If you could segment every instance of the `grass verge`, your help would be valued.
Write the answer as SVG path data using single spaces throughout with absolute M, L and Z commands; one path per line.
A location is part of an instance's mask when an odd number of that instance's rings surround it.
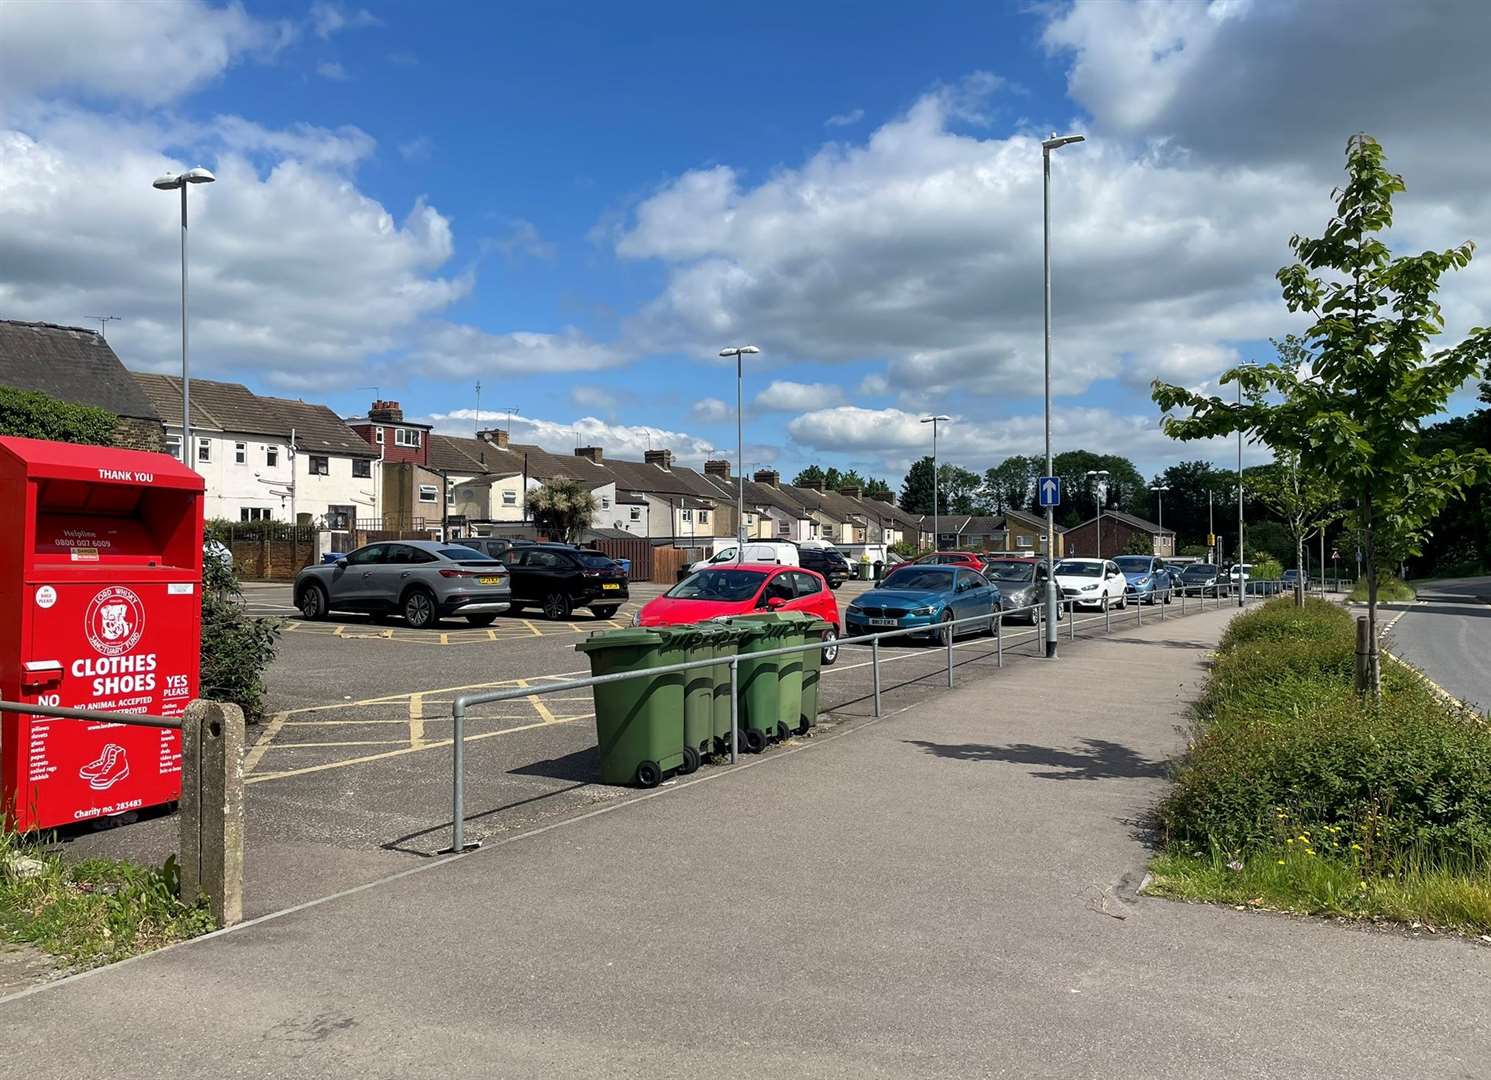
M 1378 603 L 1402 602 L 1413 601 L 1416 597 L 1416 591 L 1412 585 L 1397 577 L 1392 577 L 1381 580 L 1378 587 Z M 1354 584 L 1348 597 L 1353 603 L 1368 603 L 1368 583 L 1364 578 Z
M 1491 727 L 1487 717 L 1446 699 L 1407 666 L 1385 666 L 1381 700 L 1359 696 L 1352 690 L 1353 620 L 1342 608 L 1312 599 L 1302 608 L 1283 598 L 1233 620 L 1219 647 L 1205 690 L 1194 706 L 1188 752 L 1174 771 L 1174 784 L 1153 815 L 1165 849 L 1152 866 L 1150 892 L 1176 898 L 1335 916 L 1393 919 L 1481 935 L 1491 930 Z
M 174 859 L 161 869 L 151 869 L 114 859 L 90 859 L 68 866 L 57 855 L 19 842 L 13 835 L 0 835 L 0 933 L 13 941 L 26 942 L 59 957 L 75 968 L 88 968 L 115 961 L 214 930 L 213 918 L 205 906 L 191 906 L 181 903 Z

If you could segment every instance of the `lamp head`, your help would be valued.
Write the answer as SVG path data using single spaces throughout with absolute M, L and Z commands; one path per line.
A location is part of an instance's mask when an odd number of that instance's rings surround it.
M 752 355 L 757 354 L 761 351 L 757 346 L 750 345 L 735 347 L 729 347 L 720 350 L 719 356 L 724 357 L 743 355 Z
M 1047 139 L 1042 141 L 1042 149 L 1047 152 L 1068 145 L 1085 141 L 1085 136 L 1078 134 L 1062 136 L 1058 136 L 1054 133 Z
M 950 422 L 952 418 L 946 415 L 937 415 L 923 418 L 922 418 L 920 422 L 925 423 L 946 422 Z

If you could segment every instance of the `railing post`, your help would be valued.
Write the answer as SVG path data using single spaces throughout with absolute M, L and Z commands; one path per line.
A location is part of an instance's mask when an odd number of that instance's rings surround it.
M 1162 622 L 1166 620 L 1166 612 L 1165 610 L 1169 603 L 1170 597 L 1169 590 L 1162 596 L 1158 602 L 1160 618 Z
M 1135 607 L 1135 611 L 1136 625 L 1142 627 L 1142 610 L 1144 605 L 1141 598 L 1136 598 Z
M 1109 599 L 1105 592 L 1103 599 L 1103 611 L 1105 623 L 1105 634 L 1111 634 L 1111 617 Z
M 453 704 L 452 717 L 453 723 L 452 758 L 452 798 L 453 814 L 451 847 L 439 853 L 451 853 L 458 854 L 480 847 L 480 841 L 466 842 L 464 835 L 464 749 L 465 701 L 458 697 Z
M 181 900 L 190 906 L 205 894 L 216 925 L 223 927 L 241 922 L 243 911 L 244 772 L 243 767 L 244 717 L 237 705 L 195 700 L 188 705 L 182 724 L 182 790 L 179 805 Z
M 880 641 L 879 636 L 872 638 L 872 665 L 874 714 L 877 719 L 881 716 L 881 684 L 880 661 Z
M 1076 627 L 1076 602 L 1074 599 L 1070 604 L 1067 611 L 1069 628 L 1069 640 L 1074 642 Z
M 739 661 L 738 654 L 732 657 L 730 664 L 731 703 L 730 712 L 731 724 L 730 747 L 730 761 L 733 765 L 738 761 L 739 705 Z
M 1002 629 L 1002 614 L 997 617 L 995 625 L 996 629 L 997 661 L 998 667 L 1002 669 L 1004 665 L 1003 656 Z
M 955 635 L 954 627 L 957 621 L 955 620 L 948 624 L 947 631 L 946 648 L 947 686 L 951 689 L 954 685 L 953 662 L 953 646 Z

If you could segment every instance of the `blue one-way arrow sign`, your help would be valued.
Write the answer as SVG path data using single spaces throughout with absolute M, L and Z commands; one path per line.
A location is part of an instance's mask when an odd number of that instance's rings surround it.
M 1044 476 L 1039 478 L 1038 483 L 1039 506 L 1043 508 L 1059 506 L 1061 502 L 1061 481 L 1059 477 L 1053 476 Z

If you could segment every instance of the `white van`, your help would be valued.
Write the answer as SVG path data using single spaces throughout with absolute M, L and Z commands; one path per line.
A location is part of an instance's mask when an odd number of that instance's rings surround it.
M 773 540 L 750 540 L 746 541 L 743 559 L 737 557 L 737 542 L 731 538 L 723 541 L 716 541 L 718 549 L 709 559 L 697 562 L 689 568 L 691 572 L 722 564 L 741 562 L 759 564 L 798 566 L 800 562 L 797 545 L 791 541 Z

